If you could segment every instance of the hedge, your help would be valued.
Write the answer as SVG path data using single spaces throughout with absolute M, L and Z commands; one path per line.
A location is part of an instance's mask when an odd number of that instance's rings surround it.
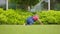
M 18 24 L 22 25 L 22 24 L 26 23 L 26 18 L 29 16 L 33 15 L 32 14 L 32 13 L 26 11 L 20 10 L 16 10 L 10 9 L 6 11 L 2 9 L 0 9 L 0 24 L 5 24 L 10 25 L 8 24 L 12 25 L 11 24 L 17 25 Z M 27 16 L 27 15 L 28 15 L 28 16 Z
M 1 24 L 14 25 L 24 25 L 22 24 L 26 23 L 27 16 L 28 17 L 34 15 L 30 12 L 25 10 L 17 10 L 19 9 L 15 10 L 11 9 L 4 11 L 6 10 L 0 9 L 0 24 L 3 25 Z M 58 24 L 56 25 L 60 24 L 60 11 L 57 11 L 51 10 L 49 11 L 45 11 L 37 12 L 40 18 L 39 19 L 45 24 Z M 40 24 L 37 22 L 35 22 L 35 24 Z
M 42 11 L 40 14 L 38 11 L 38 13 L 40 16 L 41 21 L 45 24 L 60 24 L 60 11 L 57 11 L 51 10 L 49 11 Z

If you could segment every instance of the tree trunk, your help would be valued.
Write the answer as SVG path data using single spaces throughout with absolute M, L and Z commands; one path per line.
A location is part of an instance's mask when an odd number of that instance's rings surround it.
M 56 2 L 55 1 L 57 0 L 50 0 L 51 2 L 50 1 L 51 6 L 51 10 L 55 9 L 54 8 L 54 6 Z
M 27 10 L 28 10 L 28 5 L 24 5 L 24 9 Z

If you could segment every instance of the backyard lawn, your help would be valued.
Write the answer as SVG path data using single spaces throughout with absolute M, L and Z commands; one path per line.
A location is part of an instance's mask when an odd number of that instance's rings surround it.
M 26 26 L 24 25 L 0 25 L 0 34 L 60 34 L 60 25 L 29 25 L 31 26 L 27 25 Z

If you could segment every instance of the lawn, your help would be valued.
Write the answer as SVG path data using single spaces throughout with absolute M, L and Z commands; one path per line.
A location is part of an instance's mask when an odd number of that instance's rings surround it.
M 29 25 L 31 26 L 25 25 L 27 26 L 21 25 L 0 25 L 0 34 L 60 34 L 60 25 Z

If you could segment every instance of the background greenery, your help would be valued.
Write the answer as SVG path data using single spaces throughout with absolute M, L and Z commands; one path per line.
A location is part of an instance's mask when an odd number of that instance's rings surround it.
M 6 11 L 2 9 L 0 9 L 0 24 L 5 24 L 10 25 L 8 24 L 13 25 L 24 25 L 22 24 L 26 23 L 26 19 L 31 16 L 33 15 L 33 13 L 29 11 L 23 10 L 18 9 L 20 10 L 16 9 L 17 10 L 10 9 Z M 56 25 L 60 24 L 60 11 L 57 11 L 51 10 L 49 11 L 40 11 L 38 12 L 37 10 L 38 16 L 39 14 L 39 18 L 44 24 L 48 25 L 46 24 L 58 24 Z M 36 25 L 40 23 L 36 22 L 35 22 Z
M 20 7 L 21 8 L 25 9 L 25 10 L 28 10 L 28 6 L 30 6 L 31 9 L 31 6 L 33 6 L 36 5 L 39 2 L 39 0 L 9 0 L 9 3 L 13 3 L 16 4 L 16 6 L 18 8 Z M 18 6 L 20 6 L 18 7 Z M 21 7 L 22 6 L 22 7 Z

